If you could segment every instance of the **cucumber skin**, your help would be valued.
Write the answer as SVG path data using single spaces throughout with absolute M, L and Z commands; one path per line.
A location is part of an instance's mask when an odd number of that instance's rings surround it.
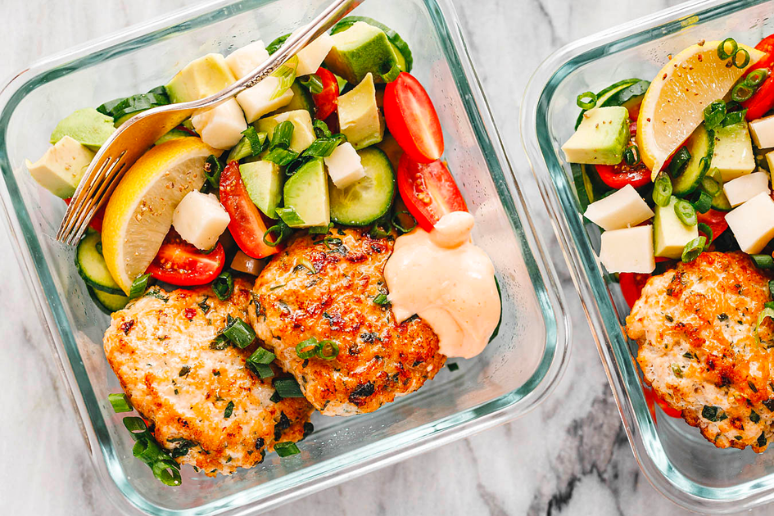
M 381 160 L 384 170 L 388 170 L 391 177 L 385 186 L 389 186 L 389 192 L 385 191 L 383 198 L 384 202 L 378 204 L 379 210 L 375 210 L 366 216 L 358 215 L 352 215 L 352 210 L 346 206 L 338 205 L 336 196 L 333 192 L 338 191 L 335 186 L 329 185 L 330 195 L 330 202 L 331 220 L 341 225 L 362 227 L 370 224 L 377 220 L 389 211 L 394 199 L 396 190 L 396 175 L 388 156 L 381 150 L 375 147 L 370 147 L 358 151 L 362 161 L 373 159 Z M 374 158 L 368 158 L 368 154 L 373 154 Z M 348 188 L 355 187 L 356 183 Z M 369 207 L 374 206 L 369 203 Z
M 87 289 L 92 300 L 99 309 L 105 314 L 110 315 L 115 312 L 124 308 L 129 301 L 129 299 L 125 297 L 126 302 L 121 306 L 115 305 L 115 310 L 108 306 L 109 298 L 104 296 L 111 296 L 118 298 L 123 297 L 116 295 L 98 291 L 87 285 Z M 100 295 L 106 298 L 104 299 L 100 299 Z
M 639 81 L 639 79 L 628 79 L 619 81 L 601 90 L 597 95 L 597 102 L 603 103 L 617 91 L 619 91 Z M 575 128 L 576 130 L 583 119 L 583 115 L 588 110 L 582 109 L 576 121 Z
M 113 279 L 114 286 L 104 284 L 92 278 L 81 261 L 81 252 L 89 252 L 81 246 L 91 245 L 89 240 L 100 235 L 90 227 L 86 234 L 79 243 L 76 249 L 75 258 L 75 262 L 78 273 L 87 285 L 92 288 L 109 294 L 118 295 L 126 295 Z M 96 249 L 93 251 L 96 253 Z
M 697 130 L 701 128 L 707 133 L 708 145 L 706 152 L 701 156 L 697 156 L 692 153 L 691 159 L 685 166 L 684 171 L 681 175 L 673 179 L 673 194 L 679 197 L 683 197 L 695 191 L 710 168 L 714 149 L 714 131 L 708 130 L 701 124 Z M 683 180 L 686 176 L 696 160 L 699 160 L 698 166 L 699 168 L 696 174 L 694 174 L 693 179 L 687 178 L 687 181 Z

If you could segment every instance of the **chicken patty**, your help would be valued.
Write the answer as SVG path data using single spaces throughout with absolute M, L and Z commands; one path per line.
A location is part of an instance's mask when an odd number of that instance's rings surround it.
M 283 368 L 296 377 L 306 398 L 323 414 L 343 416 L 371 412 L 398 396 L 415 391 L 443 367 L 446 358 L 439 353 L 438 337 L 426 323 L 416 316 L 398 325 L 384 296 L 387 292 L 383 272 L 394 245 L 394 237 L 372 239 L 367 229 L 334 228 L 326 235 L 302 235 L 295 238 L 286 249 L 268 264 L 257 280 L 254 289 L 254 303 L 251 307 L 251 321 L 259 338 L 274 351 Z M 298 344 L 311 338 L 319 341 L 332 340 L 338 348 L 338 355 L 330 361 L 319 357 L 299 358 L 296 348 Z M 327 344 L 325 354 L 334 355 L 333 345 Z
M 112 315 L 112 322 L 104 337 L 104 347 L 107 359 L 134 407 L 150 422 L 155 439 L 180 463 L 194 465 L 209 475 L 233 473 L 238 467 L 248 468 L 259 464 L 267 451 L 273 451 L 275 443 L 301 440 L 310 429 L 308 422 L 313 408 L 302 398 L 282 399 L 276 403 L 271 399 L 275 392 L 270 380 L 263 381 L 246 368 L 246 360 L 255 349 L 255 344 L 241 350 L 234 346 L 212 345 L 219 332 L 225 327 L 229 316 L 247 321 L 247 309 L 251 296 L 249 283 L 236 279 L 233 295 L 227 301 L 220 301 L 209 288 L 168 292 L 156 288 Z
M 760 343 L 755 337 L 754 329 L 765 303 L 770 300 L 768 279 L 745 254 L 708 252 L 689 263 L 679 263 L 675 269 L 649 279 L 626 321 L 627 334 L 639 345 L 638 360 L 646 381 L 669 406 L 682 412 L 682 416 L 690 425 L 698 427 L 706 438 L 720 448 L 734 447 L 742 449 L 749 445 L 756 453 L 765 450 L 774 433 L 774 387 L 772 383 L 774 354 L 767 346 L 773 346 L 771 321 L 767 318 L 759 330 Z

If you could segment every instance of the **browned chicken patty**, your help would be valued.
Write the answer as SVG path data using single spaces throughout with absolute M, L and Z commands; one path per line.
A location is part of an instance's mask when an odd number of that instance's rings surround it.
M 690 425 L 698 427 L 706 438 L 720 448 L 734 447 L 742 449 L 749 445 L 756 453 L 765 450 L 774 433 L 774 352 L 770 320 L 766 319 L 759 330 L 760 343 L 755 339 L 754 330 L 759 316 L 769 298 L 768 279 L 745 254 L 708 252 L 689 263 L 679 263 L 675 269 L 649 279 L 626 321 L 627 334 L 639 344 L 638 360 L 646 381 L 669 406 L 682 412 L 682 416 Z
M 398 396 L 415 391 L 443 367 L 446 357 L 438 353 L 438 337 L 424 321 L 416 317 L 397 325 L 389 305 L 375 303 L 379 295 L 387 293 L 383 271 L 394 245 L 393 237 L 375 239 L 370 237 L 367 229 L 334 228 L 326 235 L 305 235 L 295 238 L 288 247 L 269 263 L 257 280 L 254 289 L 254 303 L 251 307 L 251 321 L 259 338 L 274 351 L 282 367 L 297 379 L 306 398 L 323 414 L 343 416 L 371 412 Z M 317 357 L 302 359 L 297 355 L 296 345 L 310 338 L 335 341 L 339 353 L 332 361 Z
M 283 399 L 275 403 L 270 399 L 275 392 L 270 380 L 263 381 L 246 368 L 246 360 L 255 349 L 255 344 L 241 350 L 234 346 L 210 346 L 226 324 L 228 316 L 248 320 L 247 308 L 251 297 L 250 284 L 236 279 L 233 296 L 221 302 L 209 288 L 168 292 L 156 288 L 112 316 L 112 322 L 104 337 L 104 349 L 109 363 L 134 407 L 151 423 L 154 436 L 162 446 L 171 451 L 179 463 L 194 465 L 209 475 L 233 473 L 238 467 L 248 468 L 259 464 L 267 451 L 273 451 L 275 443 L 301 440 L 313 408 L 302 398 Z

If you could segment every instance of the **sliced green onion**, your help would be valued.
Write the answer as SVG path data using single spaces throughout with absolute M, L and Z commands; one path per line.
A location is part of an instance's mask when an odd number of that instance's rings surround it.
M 239 317 L 233 318 L 229 313 L 227 326 L 222 332 L 231 342 L 241 349 L 243 349 L 252 344 L 256 337 L 254 330 Z
M 701 184 L 703 190 L 709 194 L 713 198 L 717 196 L 722 190 L 721 186 L 716 180 L 711 177 L 707 175 L 702 180 Z
M 686 244 L 683 251 L 681 259 L 683 263 L 688 263 L 694 260 L 703 252 L 706 247 L 706 236 L 701 236 Z
M 330 130 L 328 126 L 324 121 L 320 120 L 314 120 L 313 125 L 314 130 L 317 138 L 330 137 L 332 136 L 332 132 Z
M 298 154 L 294 151 L 278 147 L 270 150 L 268 154 L 264 157 L 264 161 L 269 161 L 274 163 L 280 166 L 287 166 L 298 158 Z
M 214 155 L 210 155 L 205 162 L 204 169 L 207 180 L 214 189 L 218 189 L 221 174 L 224 168 L 222 163 Z
M 333 226 L 333 223 L 330 223 L 326 226 L 318 226 L 309 228 L 308 233 L 314 235 L 324 235 L 328 233 Z
M 150 274 L 144 274 L 135 279 L 130 287 L 129 298 L 132 299 L 138 298 L 144 294 L 148 287 L 151 276 Z
M 270 364 L 275 360 L 276 356 L 275 354 L 265 349 L 266 348 L 259 347 L 247 360 L 248 363 L 259 364 Z
M 767 79 L 769 74 L 768 70 L 764 68 L 760 68 L 752 71 L 747 76 L 745 81 L 749 87 L 755 88 L 759 86 Z
M 712 201 L 712 196 L 705 191 L 701 190 L 698 196 L 692 204 L 696 211 L 700 213 L 706 213 L 710 210 Z
M 774 280 L 770 280 L 768 285 L 769 287 L 769 292 L 773 299 L 774 297 Z
M 303 225 L 304 221 L 300 217 L 294 208 L 290 207 L 284 207 L 282 208 L 277 208 L 276 211 L 277 215 L 289 226 L 296 226 Z
M 272 76 L 279 78 L 279 84 L 271 96 L 269 100 L 275 100 L 281 96 L 290 89 L 296 77 L 296 72 L 299 62 L 298 56 L 297 55 L 290 58 L 272 73 Z
M 159 461 L 153 464 L 152 469 L 155 478 L 156 478 L 164 484 L 168 486 L 175 487 L 181 485 L 182 481 L 180 471 L 176 468 L 177 463 L 170 459 L 169 461 L 165 460 Z
M 267 52 L 271 55 L 281 48 L 284 43 L 291 35 L 291 33 L 288 33 L 277 38 L 270 43 L 266 48 Z
M 578 107 L 585 110 L 590 110 L 596 106 L 597 99 L 597 95 L 590 91 L 579 94 L 576 100 Z
M 702 412 L 702 417 L 710 421 L 714 422 L 721 421 L 728 418 L 727 416 L 721 408 L 717 406 L 712 406 L 704 405 Z
M 331 137 L 325 137 L 316 139 L 303 153 L 303 156 L 310 157 L 329 157 L 338 146 L 346 140 L 345 135 L 338 135 Z
M 653 189 L 652 196 L 654 203 L 659 206 L 664 207 L 668 206 L 671 201 L 671 197 L 673 190 L 672 182 L 668 174 L 661 170 L 656 178 Z
M 726 127 L 740 123 L 744 120 L 746 115 L 747 109 L 743 109 L 743 110 L 731 112 L 726 115 L 722 122 L 722 126 Z
M 727 106 L 724 100 L 716 100 L 704 109 L 704 120 L 706 129 L 711 130 L 717 127 L 722 123 L 727 111 Z
M 373 302 L 378 305 L 385 305 L 390 304 L 390 302 L 387 295 L 383 294 L 379 294 L 373 298 Z
M 251 366 L 256 373 L 258 374 L 261 379 L 265 379 L 270 378 L 274 376 L 274 371 L 269 364 L 251 364 Z
M 302 359 L 307 359 L 312 358 L 318 355 L 321 348 L 321 344 L 313 337 L 305 340 L 298 343 L 296 347 L 296 352 L 298 357 Z
M 292 442 L 279 442 L 274 444 L 274 450 L 278 456 L 283 458 L 299 454 L 300 451 L 296 444 Z
M 333 340 L 324 340 L 319 343 L 320 347 L 319 350 L 318 355 L 321 359 L 329 361 L 334 359 L 338 356 L 339 352 L 339 346 L 337 342 Z
M 675 213 L 682 223 L 687 226 L 695 226 L 697 223 L 697 217 L 695 208 L 688 202 L 679 198 L 675 203 L 674 208 Z
M 282 398 L 302 398 L 303 394 L 297 381 L 293 378 L 279 378 L 274 381 L 274 387 Z
M 276 126 L 272 135 L 270 146 L 271 148 L 275 148 L 279 147 L 284 149 L 288 149 L 291 143 L 291 142 L 295 127 L 293 123 L 289 121 L 284 121 Z
M 704 234 L 707 238 L 707 247 L 711 244 L 714 239 L 714 235 L 713 231 L 710 226 L 704 223 L 698 222 L 698 231 Z
M 143 419 L 139 417 L 125 417 L 123 420 L 123 424 L 133 437 L 136 440 L 143 436 L 148 430 L 148 428 Z
M 750 63 L 751 57 L 749 53 L 746 49 L 738 49 L 732 57 L 732 62 L 734 66 L 740 69 L 743 69 Z M 740 63 L 737 56 L 743 53 L 743 61 Z
M 753 254 L 755 255 L 750 255 L 750 257 L 758 268 L 763 269 L 774 269 L 774 259 L 771 255 L 765 254 Z
M 388 84 L 396 80 L 402 71 L 400 67 L 396 64 L 389 69 L 386 73 L 380 74 L 381 79 Z
M 265 132 L 257 132 L 253 126 L 249 126 L 246 130 L 242 132 L 250 147 L 252 156 L 255 156 L 261 153 L 265 148 L 268 138 L 268 134 Z
M 623 154 L 624 160 L 626 164 L 633 167 L 638 165 L 642 162 L 640 153 L 639 149 L 637 145 L 629 145 L 625 150 Z
M 730 58 L 735 55 L 738 49 L 738 44 L 734 39 L 729 37 L 722 41 L 718 47 L 717 51 L 718 55 L 721 60 L 725 60 Z M 731 46 L 730 51 L 726 51 L 727 44 Z
M 164 454 L 161 448 L 155 440 L 156 439 L 145 438 L 137 440 L 132 450 L 133 456 L 150 466 L 160 460 L 163 460 Z
M 683 168 L 691 159 L 691 154 L 685 146 L 679 149 L 672 158 L 669 165 L 669 170 L 670 176 L 674 177 L 678 177 L 681 173 Z
M 754 335 L 756 342 L 760 344 L 761 342 L 759 334 L 759 328 L 766 318 L 771 318 L 774 322 L 774 309 L 770 306 L 766 306 L 768 303 L 764 307 L 764 309 L 760 312 L 753 330 Z
M 405 210 L 394 213 L 390 220 L 391 224 L 399 231 L 404 234 L 410 232 L 417 227 L 418 224 L 416 220 L 410 212 L 406 210 Z M 403 226 L 399 216 L 404 215 L 410 217 L 413 224 L 407 228 Z
M 267 229 L 263 236 L 263 240 L 266 245 L 271 247 L 275 247 L 286 240 L 292 235 L 293 231 L 285 222 L 280 219 L 277 224 Z M 273 241 L 269 240 L 273 234 L 275 237 Z
M 228 419 L 232 416 L 235 405 L 233 401 L 229 401 L 225 410 L 224 411 L 224 419 Z
M 319 94 L 323 92 L 324 87 L 322 82 L 320 78 L 317 74 L 311 74 L 308 79 L 304 81 L 300 81 L 302 85 L 308 89 L 312 94 Z
M 739 102 L 743 102 L 749 99 L 753 96 L 754 92 L 754 88 L 751 88 L 747 83 L 743 81 L 735 85 L 732 90 L 731 96 L 732 100 Z
M 113 409 L 115 413 L 131 412 L 133 409 L 125 393 L 113 393 L 113 394 L 109 394 L 108 399 L 111 404 Z
M 219 300 L 224 301 L 230 298 L 233 292 L 234 287 L 233 280 L 231 273 L 227 271 L 224 271 L 212 282 L 212 288 Z

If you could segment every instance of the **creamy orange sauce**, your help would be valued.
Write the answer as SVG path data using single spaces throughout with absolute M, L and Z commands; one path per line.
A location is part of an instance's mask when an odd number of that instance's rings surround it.
M 385 267 L 385 278 L 390 292 L 389 297 L 396 320 L 401 322 L 416 314 L 429 324 L 439 338 L 441 353 L 449 357 L 471 358 L 482 352 L 499 321 L 501 309 L 491 260 L 483 250 L 472 243 L 470 235 L 474 224 L 474 217 L 466 212 L 453 212 L 444 216 L 429 233 L 419 227 L 409 233 L 397 238 L 393 253 Z

